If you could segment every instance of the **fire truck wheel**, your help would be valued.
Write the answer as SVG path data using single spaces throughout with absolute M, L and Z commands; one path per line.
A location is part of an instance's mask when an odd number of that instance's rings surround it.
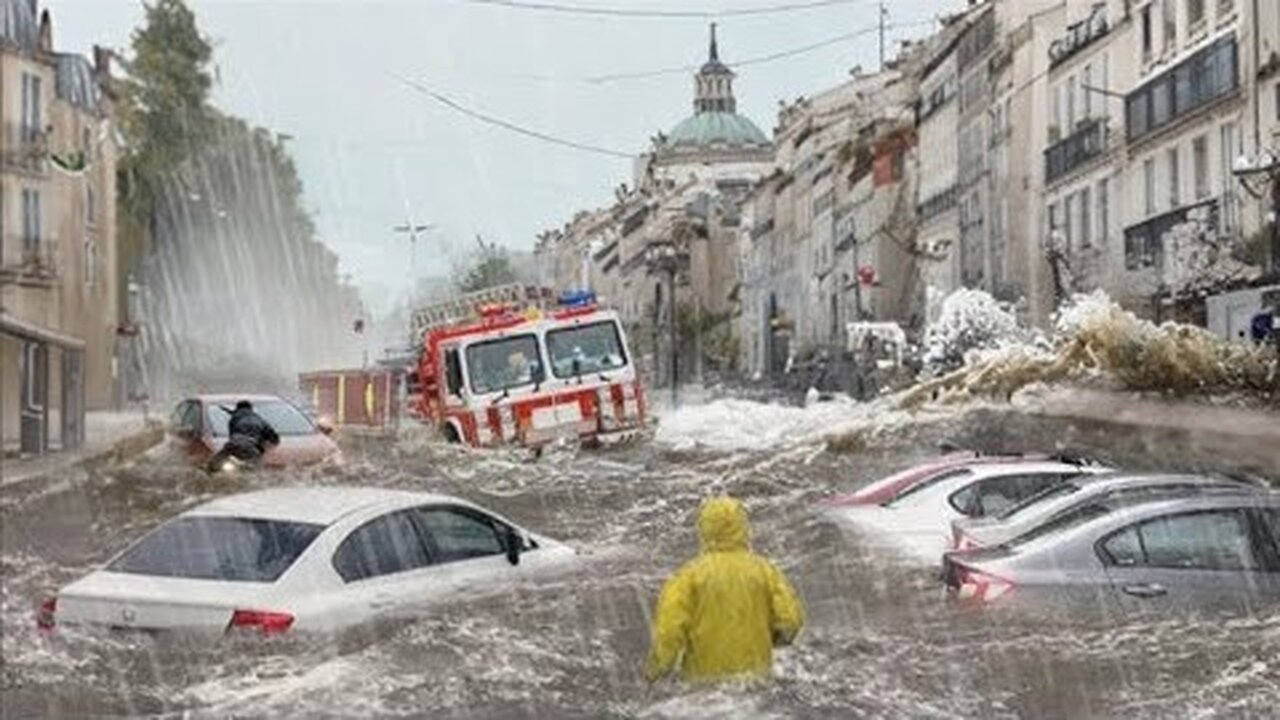
M 451 424 L 446 424 L 443 429 L 442 433 L 446 442 L 452 444 L 457 444 L 461 442 L 461 437 L 456 427 Z

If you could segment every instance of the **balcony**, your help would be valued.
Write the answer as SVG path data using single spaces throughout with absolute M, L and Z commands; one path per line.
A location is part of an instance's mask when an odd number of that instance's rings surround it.
M 3 169 L 30 172 L 42 172 L 45 168 L 45 161 L 48 156 L 48 137 L 43 131 L 10 122 L 2 124 L 3 142 L 0 146 L 4 149 L 0 152 L 0 165 Z
M 1164 237 L 1175 227 L 1195 217 L 1203 224 L 1208 233 L 1215 234 L 1222 229 L 1219 199 L 1215 198 L 1183 207 L 1154 217 L 1125 229 L 1125 268 L 1131 272 L 1147 268 L 1154 268 L 1163 274 L 1165 261 Z
M 4 236 L 3 246 L 0 250 L 0 285 L 13 284 L 34 287 L 51 287 L 57 277 L 56 266 L 52 247 L 46 243 L 31 247 L 16 235 Z
M 1093 118 L 1081 122 L 1073 133 L 1045 150 L 1045 173 L 1046 183 L 1051 183 L 1075 170 L 1089 161 L 1104 154 L 1107 148 L 1109 136 L 1108 122 L 1106 118 Z
M 958 193 L 956 185 L 952 185 L 944 190 L 936 193 L 917 205 L 917 213 L 921 222 L 927 222 L 937 216 L 955 207 L 958 202 Z
M 1127 134 L 1129 141 L 1136 141 L 1172 125 L 1178 121 L 1227 97 L 1236 95 L 1239 90 L 1239 61 L 1237 39 L 1232 35 L 1216 41 L 1127 95 L 1125 102 Z

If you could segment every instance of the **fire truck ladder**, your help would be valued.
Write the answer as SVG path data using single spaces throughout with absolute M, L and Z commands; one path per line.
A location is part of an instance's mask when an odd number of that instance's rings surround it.
M 530 306 L 545 307 L 553 301 L 549 289 L 513 283 L 464 294 L 425 306 L 414 311 L 411 320 L 411 329 L 414 339 L 419 343 L 425 331 L 478 318 L 477 310 L 480 306 L 495 304 L 509 304 L 524 307 Z

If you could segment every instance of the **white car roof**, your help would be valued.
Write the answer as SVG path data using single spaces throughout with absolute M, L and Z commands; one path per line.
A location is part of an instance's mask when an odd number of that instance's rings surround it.
M 1070 473 L 1088 473 L 1113 472 L 1108 468 L 1091 465 L 1080 465 L 1055 461 L 1029 461 L 1025 462 L 980 463 L 962 466 L 971 471 L 974 478 L 983 477 L 1017 475 L 1027 473 L 1051 473 L 1055 472 Z
M 434 503 L 446 503 L 473 506 L 468 502 L 451 496 L 367 487 L 281 487 L 234 495 L 216 499 L 186 511 L 183 516 L 232 516 L 329 525 L 350 513 L 374 507 L 383 507 L 390 510 L 400 507 Z

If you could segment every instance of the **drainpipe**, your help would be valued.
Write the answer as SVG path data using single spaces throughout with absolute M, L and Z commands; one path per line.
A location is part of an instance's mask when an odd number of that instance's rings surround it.
M 1261 130 L 1261 99 L 1262 89 L 1256 84 L 1257 76 L 1261 66 L 1261 56 L 1259 0 L 1253 0 L 1252 9 L 1253 42 L 1254 60 L 1252 71 L 1253 77 L 1244 80 L 1251 80 L 1255 88 L 1254 97 L 1254 113 L 1255 157 L 1260 156 L 1262 151 Z

